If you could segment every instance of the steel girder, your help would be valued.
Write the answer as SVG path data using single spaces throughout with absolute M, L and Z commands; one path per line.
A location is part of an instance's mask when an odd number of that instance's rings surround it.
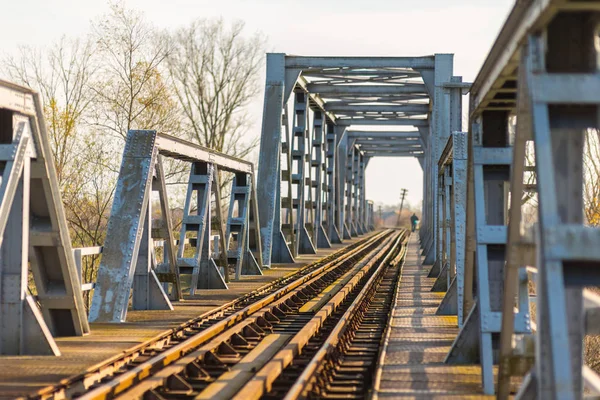
M 369 104 L 357 106 L 348 102 L 335 102 L 330 104 L 325 104 L 325 109 L 332 112 L 352 112 L 357 114 L 360 113 L 383 113 L 381 112 L 390 113 L 401 113 L 405 115 L 408 113 L 415 114 L 427 114 L 429 110 L 429 104 L 405 104 L 383 105 L 377 105 Z
M 365 130 L 353 130 L 348 130 L 348 135 L 353 138 L 376 139 L 382 138 L 383 139 L 413 139 L 421 137 L 418 131 L 387 131 Z
M 371 69 L 380 68 L 385 70 L 389 68 L 393 68 L 401 70 L 406 70 L 431 69 L 435 68 L 434 56 L 418 57 L 322 57 L 300 56 L 286 56 L 285 61 L 285 67 L 306 70 L 320 70 L 327 69 L 327 73 L 333 73 L 332 69 L 336 68 L 343 69 L 344 73 L 348 73 L 347 69 Z

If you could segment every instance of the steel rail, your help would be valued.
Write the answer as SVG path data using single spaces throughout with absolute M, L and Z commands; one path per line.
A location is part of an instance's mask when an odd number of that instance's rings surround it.
M 245 354 L 259 346 L 265 338 L 260 338 L 251 345 L 246 339 L 245 331 L 250 327 L 251 337 L 256 332 L 265 337 L 276 326 L 281 324 L 288 315 L 292 313 L 328 286 L 334 279 L 338 280 L 354 276 L 357 268 L 352 268 L 353 257 L 346 259 L 349 268 L 345 272 L 343 268 L 333 269 L 324 274 L 315 277 L 276 301 L 267 305 L 238 324 L 223 332 L 206 344 L 186 355 L 166 368 L 160 370 L 150 378 L 142 381 L 134 387 L 123 393 L 119 398 L 127 399 L 143 397 L 149 391 L 168 385 L 169 378 L 186 370 L 190 364 L 194 363 L 203 368 L 203 361 L 208 355 L 209 359 L 204 362 L 212 363 L 219 362 L 218 357 L 224 356 L 229 358 L 228 367 L 236 364 L 241 361 L 241 357 L 236 356 L 237 350 L 236 345 L 242 346 Z M 218 379 L 226 371 L 222 370 L 214 377 Z M 183 383 L 178 381 L 180 388 L 183 387 Z M 208 353 L 216 355 L 217 359 Z M 369 249 L 370 245 L 364 248 Z
M 317 379 L 317 375 L 323 371 L 327 363 L 334 355 L 342 343 L 350 333 L 350 329 L 361 314 L 359 308 L 361 304 L 358 298 L 340 319 L 327 338 L 325 342 L 306 367 L 284 398 L 284 400 L 290 400 L 307 397 L 307 393 L 311 391 L 314 387 L 318 385 Z M 406 246 L 403 246 L 399 253 L 389 264 L 394 267 L 401 263 L 406 255 Z M 393 303 L 398 293 L 398 285 L 393 285 L 391 299 Z M 382 337 L 377 341 L 379 345 L 389 330 L 389 323 L 384 329 L 382 326 Z M 383 364 L 381 359 L 379 365 Z M 340 358 L 338 353 L 336 358 Z M 381 350 L 377 353 L 381 354 Z M 370 371 L 375 375 L 374 371 Z M 342 355 L 345 352 L 341 351 Z
M 273 383 L 303 350 L 339 305 L 344 300 L 351 290 L 357 286 L 361 278 L 368 276 L 368 281 L 360 287 L 358 297 L 353 300 L 352 304 L 359 304 L 381 274 L 385 266 L 394 253 L 393 249 L 399 244 L 402 233 L 387 240 L 377 248 L 376 255 L 370 258 L 362 267 L 359 273 L 354 276 L 349 287 L 333 296 L 326 306 L 321 309 L 302 330 L 295 335 L 285 347 L 281 350 L 265 365 L 255 375 L 233 398 L 239 400 L 257 399 L 269 392 Z M 370 269 L 375 269 L 370 276 L 366 274 Z
M 137 383 L 150 376 L 158 370 L 178 360 L 191 351 L 215 337 L 234 325 L 239 323 L 269 304 L 277 300 L 317 276 L 338 267 L 346 261 L 388 235 L 390 231 L 385 231 L 372 236 L 349 251 L 341 252 L 337 257 L 321 266 L 294 280 L 285 286 L 246 306 L 242 309 L 211 325 L 175 345 L 111 379 L 91 389 L 80 398 L 91 399 L 104 399 L 113 397 L 127 390 Z
M 369 301 L 366 292 L 362 298 L 358 297 L 352 305 L 339 320 L 337 324 L 329 334 L 323 344 L 310 361 L 302 373 L 296 380 L 284 398 L 284 400 L 290 400 L 300 398 L 306 398 L 308 393 L 317 385 L 318 387 L 317 376 L 324 371 L 327 366 L 327 362 L 334 357 L 339 360 L 341 355 L 348 352 L 343 350 L 350 347 L 346 344 L 343 349 L 339 349 L 344 341 L 348 341 L 348 337 L 358 330 L 356 321 L 369 311 L 364 309 L 361 313 L 360 307 Z M 399 238 L 403 245 L 398 253 L 389 263 L 389 269 L 396 273 L 390 283 L 392 292 L 388 306 L 395 303 L 399 292 L 396 278 L 401 275 L 401 268 L 396 271 L 393 269 L 402 264 L 407 252 L 406 241 L 407 237 L 406 234 Z M 381 327 L 381 337 L 377 337 L 373 338 L 373 332 L 369 332 L 370 342 L 375 342 L 380 346 L 389 331 L 390 327 L 388 319 L 388 323 L 385 327 Z M 378 355 L 377 359 L 379 359 L 378 365 L 382 365 L 382 355 L 381 346 Z M 375 290 L 372 291 L 371 302 L 376 296 Z M 376 371 L 371 371 L 373 374 L 374 381 Z M 365 380 L 368 377 L 362 376 Z
M 92 366 L 82 373 L 61 380 L 58 384 L 50 385 L 37 391 L 25 398 L 36 399 L 71 398 L 87 391 L 95 384 L 112 376 L 116 376 L 142 356 L 146 357 L 162 351 L 167 346 L 176 344 L 185 339 L 193 332 L 201 330 L 239 310 L 302 277 L 324 266 L 331 264 L 348 253 L 381 236 L 384 232 L 374 234 L 303 267 L 296 272 L 280 278 L 261 287 L 239 298 L 207 312 L 178 326 L 163 332 L 150 339 L 106 360 Z

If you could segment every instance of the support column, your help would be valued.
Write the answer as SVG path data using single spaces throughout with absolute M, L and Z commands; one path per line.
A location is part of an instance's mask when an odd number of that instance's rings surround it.
M 132 310 L 172 310 L 174 309 L 163 287 L 154 272 L 156 268 L 156 262 L 154 254 L 154 241 L 152 237 L 152 202 L 148 200 L 148 204 L 143 218 L 142 237 L 140 243 L 134 275 L 133 282 Z
M 438 188 L 438 171 L 437 162 L 448 138 L 451 132 L 450 127 L 450 94 L 444 89 L 443 84 L 451 80 L 453 69 L 453 54 L 436 54 L 435 59 L 434 78 L 435 86 L 433 92 L 433 111 L 431 117 L 430 137 L 427 143 L 430 143 L 429 150 L 431 157 L 430 163 L 431 173 L 429 178 L 431 186 L 431 206 L 428 210 L 428 219 L 431 228 L 432 242 L 429 252 L 425 256 L 424 264 L 434 264 L 434 269 L 437 268 L 437 272 L 434 276 L 439 275 L 439 263 L 436 259 L 438 240 L 438 222 L 435 217 L 438 206 L 437 192 Z M 429 218 L 430 214 L 433 218 Z
M 366 220 L 367 213 L 366 206 L 366 201 L 365 178 L 365 174 L 366 164 L 368 160 L 368 157 L 360 154 L 360 162 L 358 178 L 358 196 L 359 200 L 358 205 L 358 220 L 359 228 L 362 232 L 362 234 L 368 233 L 368 224 Z
M 100 265 L 88 320 L 95 322 L 124 322 L 126 318 L 131 289 L 135 280 L 134 307 L 144 309 L 157 307 L 161 309 L 171 309 L 171 305 L 152 267 L 153 245 L 151 236 L 150 203 L 153 177 L 156 165 L 157 150 L 155 146 L 156 131 L 130 131 L 128 135 L 112 207 Z
M 285 54 L 275 54 L 269 53 L 267 57 L 267 73 L 259 159 L 257 194 L 261 200 L 258 205 L 264 266 L 268 267 L 274 262 L 293 262 L 293 258 L 281 230 L 281 202 L 280 198 L 281 186 L 281 171 L 280 160 L 281 156 L 282 118 L 282 112 L 285 100 L 284 96 L 286 85 Z
M 296 191 L 293 200 L 293 204 L 296 209 L 295 232 L 297 236 L 297 241 L 294 254 L 316 254 L 316 250 L 306 226 L 307 220 L 307 216 L 311 211 L 306 209 L 307 203 L 307 192 L 306 187 L 307 173 L 306 169 L 307 165 L 310 161 L 307 143 L 308 139 L 307 124 L 308 117 L 307 114 L 309 111 L 306 92 L 298 91 L 294 93 L 294 116 L 292 134 L 293 135 L 291 157 L 292 155 L 292 189 Z
M 482 385 L 486 394 L 494 394 L 493 368 L 496 339 L 500 331 L 507 235 L 507 185 L 510 175 L 509 167 L 512 162 L 512 152 L 508 132 L 508 119 L 509 115 L 507 111 L 485 111 L 472 124 L 468 162 L 472 171 L 469 176 L 469 191 L 472 196 L 468 200 L 471 211 L 467 216 L 474 221 L 467 225 L 467 237 L 474 241 L 472 262 L 466 264 L 464 273 L 476 277 L 477 297 L 475 305 L 469 314 L 447 358 L 447 362 L 475 362 L 478 349 L 482 370 Z M 521 310 L 515 319 L 515 332 L 526 333 L 530 332 L 529 317 L 529 310 Z M 474 348 L 472 339 L 474 333 L 478 338 L 479 348 Z M 465 285 L 466 297 L 470 297 L 471 286 Z
M 323 114 L 321 111 L 314 111 L 313 128 L 313 137 L 312 142 L 313 154 L 311 158 L 311 168 L 314 172 L 315 178 L 311 183 L 312 187 L 315 192 L 315 225 L 313 234 L 314 242 L 319 248 L 330 248 L 331 244 L 326 227 L 326 216 L 324 215 L 327 211 L 327 206 L 326 201 L 329 191 L 324 176 L 327 176 L 327 159 L 325 153 L 324 127 Z
M 338 196 L 337 210 L 338 214 L 339 232 L 342 236 L 343 239 L 351 239 L 350 231 L 348 225 L 348 202 L 347 179 L 349 168 L 351 171 L 351 164 L 348 163 L 348 156 L 349 148 L 348 144 L 349 140 L 347 132 L 343 131 L 342 132 L 341 136 L 338 136 L 337 158 L 338 162 L 337 166 L 338 184 L 337 190 Z
M 454 252 L 455 256 L 454 263 L 456 267 L 456 278 L 458 327 L 462 328 L 464 320 L 465 263 L 466 206 L 467 198 L 467 153 L 468 133 L 464 132 L 455 132 L 453 135 L 453 162 L 452 166 L 453 182 L 453 198 L 451 234 L 455 248 Z
M 338 218 L 337 214 L 338 206 L 337 202 L 339 198 L 337 189 L 338 183 L 336 179 L 338 170 L 336 166 L 337 160 L 337 145 L 336 140 L 337 136 L 335 124 L 327 123 L 326 144 L 326 170 L 327 184 L 326 211 L 325 213 L 328 236 L 331 242 L 338 244 L 343 242 L 336 221 Z
M 360 151 L 357 147 L 353 147 L 353 165 L 351 185 L 352 191 L 351 224 L 351 234 L 358 236 L 363 234 L 359 224 L 360 219 L 359 216 L 359 201 L 360 191 L 359 184 L 360 162 Z

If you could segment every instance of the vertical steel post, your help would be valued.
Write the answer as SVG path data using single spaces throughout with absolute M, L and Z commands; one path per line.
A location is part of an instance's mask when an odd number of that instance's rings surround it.
M 251 194 L 251 184 L 250 175 L 243 173 L 236 173 L 232 182 L 230 202 L 226 227 L 226 242 L 225 246 L 227 254 L 228 264 L 233 264 L 235 267 L 235 279 L 239 280 L 242 275 L 262 275 L 262 271 L 249 247 L 250 238 L 249 231 L 250 198 Z M 233 250 L 229 250 L 232 246 L 233 235 L 236 239 L 236 245 Z
M 261 200 L 258 205 L 261 228 L 262 249 L 263 253 L 262 257 L 264 265 L 268 267 L 274 262 L 293 262 L 293 258 L 281 229 L 281 173 L 280 160 L 281 156 L 282 120 L 283 115 L 285 84 L 285 54 L 271 53 L 267 55 L 267 69 L 266 84 L 259 159 L 257 195 Z
M 313 147 L 313 156 L 311 160 L 311 169 L 314 169 L 315 179 L 310 183 L 315 191 L 315 216 L 314 241 L 318 248 L 330 248 L 331 244 L 327 227 L 328 218 L 327 214 L 328 210 L 328 205 L 327 203 L 329 195 L 327 167 L 327 141 L 325 132 L 326 127 L 322 111 L 314 111 L 313 128 L 313 137 L 312 141 Z
M 339 232 L 342 236 L 343 239 L 350 239 L 351 237 L 348 222 L 348 198 L 347 183 L 348 169 L 351 168 L 351 164 L 348 164 L 348 154 L 349 150 L 348 143 L 349 142 L 348 133 L 342 130 L 342 133 L 338 135 L 337 156 L 338 165 L 337 166 L 337 205 Z
M 294 255 L 301 254 L 317 254 L 311 236 L 307 229 L 307 220 L 312 212 L 312 204 L 307 198 L 311 189 L 310 183 L 307 190 L 307 164 L 310 165 L 310 149 L 307 125 L 309 108 L 307 94 L 301 90 L 294 93 L 294 116 L 292 133 L 293 137 L 291 145 L 292 168 L 292 186 L 295 187 L 295 194 L 293 197 L 293 204 L 296 209 L 295 232 L 297 239 Z M 311 209 L 307 210 L 307 204 Z
M 355 237 L 359 235 L 354 225 L 354 183 L 355 177 L 354 179 L 356 165 L 354 153 L 357 151 L 352 140 L 351 141 L 348 152 L 346 156 L 347 160 L 346 177 L 346 223 L 350 237 Z
M 153 177 L 156 163 L 157 151 L 155 145 L 156 131 L 130 131 L 128 134 L 107 230 L 106 238 L 89 315 L 89 320 L 93 322 L 125 322 L 132 285 L 137 272 L 135 301 L 134 307 L 145 308 L 151 307 L 170 308 L 170 303 L 152 268 L 151 224 L 149 211 Z M 162 298 L 155 303 L 149 298 L 156 295 Z
M 428 176 L 430 188 L 429 203 L 427 210 L 427 220 L 430 232 L 431 240 L 431 244 L 425 257 L 424 264 L 434 265 L 430 272 L 430 277 L 437 277 L 441 268 L 436 257 L 438 246 L 438 222 L 436 217 L 438 208 L 437 189 L 438 191 L 438 172 L 437 163 L 447 139 L 451 133 L 450 128 L 450 94 L 444 89 L 443 84 L 451 80 L 453 69 L 453 54 L 435 54 L 435 60 L 434 79 L 435 85 L 433 91 L 433 111 L 431 117 L 430 134 L 428 142 L 429 156 L 429 166 L 430 170 Z
M 336 222 L 338 219 L 337 214 L 338 206 L 337 202 L 339 198 L 337 189 L 337 172 L 338 170 L 336 165 L 337 161 L 337 148 L 336 137 L 337 139 L 336 127 L 331 123 L 327 123 L 326 142 L 326 173 L 327 181 L 326 214 L 325 212 L 328 236 L 331 243 L 341 243 L 342 240 L 338 229 L 338 225 Z

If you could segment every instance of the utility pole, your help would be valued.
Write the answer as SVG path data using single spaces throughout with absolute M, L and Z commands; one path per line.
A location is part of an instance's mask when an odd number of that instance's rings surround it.
M 398 217 L 397 222 L 397 226 L 400 226 L 401 212 L 402 214 L 404 200 L 407 193 L 408 192 L 407 189 L 401 189 L 401 202 Z
M 382 210 L 382 206 L 380 205 L 378 206 L 379 220 L 380 226 L 383 227 Z

